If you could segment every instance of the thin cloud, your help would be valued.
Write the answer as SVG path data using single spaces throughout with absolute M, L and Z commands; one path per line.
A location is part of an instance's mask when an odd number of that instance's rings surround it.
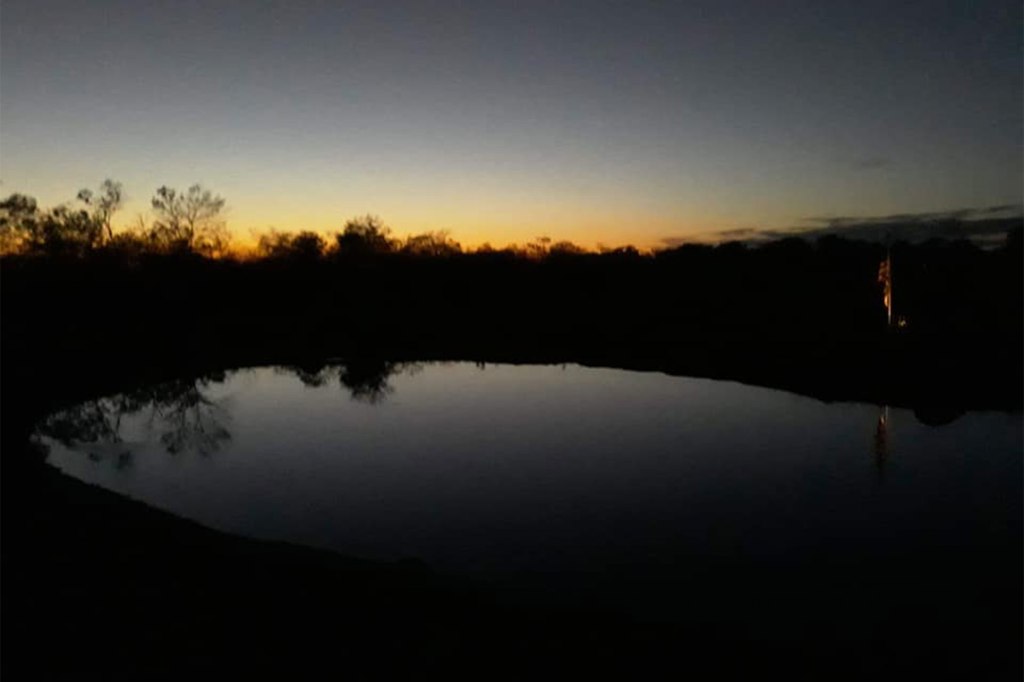
M 1024 225 L 1024 207 L 1020 204 L 1003 204 L 977 208 L 963 208 L 938 212 L 903 213 L 880 216 L 813 216 L 802 219 L 801 225 L 779 229 L 741 228 L 715 232 L 707 232 L 685 237 L 668 237 L 661 240 L 666 246 L 673 247 L 689 244 L 715 244 L 731 241 L 741 241 L 754 244 L 785 238 L 796 237 L 812 240 L 827 236 L 836 236 L 854 240 L 876 242 L 894 241 L 923 242 L 932 239 L 958 240 L 967 239 L 979 244 L 999 243 L 1009 231 Z
M 743 241 L 760 238 L 763 231 L 758 228 L 750 227 L 746 227 L 714 232 L 705 232 L 682 236 L 676 236 L 664 237 L 659 241 L 663 244 L 672 248 L 688 244 L 715 244 L 728 241 Z
M 758 232 L 757 228 L 738 228 L 736 229 L 727 230 L 717 233 L 725 239 L 741 239 L 757 233 Z
M 904 223 L 925 224 L 951 220 L 972 221 L 995 217 L 1020 218 L 1024 212 L 1024 207 L 1019 204 L 1004 204 L 987 207 L 975 208 L 963 208 L 939 212 L 901 213 L 882 216 L 814 216 L 801 219 L 805 223 L 817 223 L 823 226 L 836 227 L 845 225 L 852 226 L 862 226 L 895 223 Z

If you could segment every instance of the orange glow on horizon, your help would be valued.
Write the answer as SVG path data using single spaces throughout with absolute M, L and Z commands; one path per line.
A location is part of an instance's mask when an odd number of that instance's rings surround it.
M 429 232 L 444 232 L 466 250 L 475 250 L 486 245 L 494 249 L 521 248 L 546 236 L 553 243 L 567 241 L 589 250 L 633 246 L 643 251 L 665 248 L 664 238 L 691 235 L 695 241 L 724 225 L 718 220 L 687 220 L 683 225 L 700 225 L 700 227 L 683 227 L 679 221 L 657 216 L 648 216 L 586 215 L 571 217 L 566 210 L 545 220 L 537 220 L 534 216 L 508 213 L 486 222 L 469 210 L 462 216 L 449 211 L 450 219 L 419 218 L 409 215 L 399 215 L 392 221 L 385 212 L 332 210 L 316 213 L 308 210 L 292 213 L 282 207 L 264 212 L 238 209 L 229 204 L 224 217 L 232 242 L 232 251 L 243 253 L 255 251 L 259 238 L 272 232 L 282 233 L 315 232 L 331 243 L 334 234 L 342 231 L 348 220 L 369 214 L 379 216 L 390 230 L 390 237 L 403 241 L 409 237 Z M 128 231 L 137 228 L 140 217 L 148 224 L 152 218 L 146 213 L 127 208 L 115 224 L 115 231 Z

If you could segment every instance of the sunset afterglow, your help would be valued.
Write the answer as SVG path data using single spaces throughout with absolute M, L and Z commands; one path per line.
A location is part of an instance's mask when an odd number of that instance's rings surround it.
M 819 216 L 881 216 L 1021 203 L 1021 108 L 1019 4 L 973 2 L 969 16 L 929 3 L 793 3 L 784 10 L 762 3 L 672 3 L 636 6 L 625 3 L 519 3 L 502 6 L 430 6 L 416 2 L 344 4 L 301 1 L 277 6 L 251 2 L 105 3 L 88 12 L 77 2 L 5 2 L 3 15 L 2 179 L 4 193 L 24 192 L 51 206 L 108 177 L 122 181 L 129 200 L 116 222 L 123 227 L 145 213 L 154 188 L 201 183 L 228 199 L 227 223 L 238 240 L 265 229 L 335 231 L 352 215 L 376 213 L 400 235 L 445 228 L 464 245 L 525 243 L 541 234 L 581 243 L 653 247 L 702 234 L 745 228 L 789 228 Z

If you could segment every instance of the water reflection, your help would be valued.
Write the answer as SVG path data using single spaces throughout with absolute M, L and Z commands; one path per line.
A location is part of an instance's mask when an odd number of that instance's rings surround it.
M 336 377 L 342 387 L 346 389 L 354 400 L 376 405 L 395 391 L 390 382 L 391 377 L 400 373 L 414 374 L 422 369 L 422 363 L 388 361 L 377 359 L 361 359 L 342 363 L 320 363 L 300 365 L 292 365 L 277 367 L 279 371 L 296 376 L 305 387 L 316 388 L 323 387 Z
M 880 476 L 883 472 L 885 463 L 889 455 L 889 409 L 888 405 L 882 405 L 880 409 L 877 421 L 874 439 L 874 450 L 876 466 Z
M 225 424 L 229 417 L 226 406 L 206 395 L 212 384 L 225 382 L 225 373 L 213 373 L 193 379 L 171 381 L 88 402 L 54 413 L 37 426 L 37 435 L 49 438 L 67 447 L 86 451 L 90 459 L 96 461 L 112 459 L 118 469 L 132 465 L 132 443 L 138 439 L 156 439 L 170 455 L 190 450 L 206 457 L 232 438 Z M 130 420 L 135 427 L 142 427 L 144 433 L 133 433 L 135 440 L 126 436 L 125 427 Z
M 205 457 L 219 450 L 232 437 L 228 427 L 230 416 L 226 397 L 211 398 L 211 388 L 227 381 L 227 373 L 219 372 L 185 380 L 175 380 L 88 402 L 54 413 L 37 426 L 37 436 L 51 439 L 70 449 L 84 451 L 91 461 L 112 461 L 118 470 L 131 466 L 134 457 L 133 448 L 142 442 L 158 441 L 166 452 L 172 455 L 191 450 Z M 277 372 L 297 378 L 307 388 L 321 388 L 336 380 L 354 401 L 377 405 L 394 392 L 390 379 L 399 373 L 414 374 L 422 369 L 422 363 L 361 360 L 348 362 L 282 366 L 275 368 Z M 127 422 L 131 422 L 132 438 L 125 434 Z

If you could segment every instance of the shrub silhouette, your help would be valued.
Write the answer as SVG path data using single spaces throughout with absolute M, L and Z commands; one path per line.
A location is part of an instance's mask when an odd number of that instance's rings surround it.
M 361 257 L 387 254 L 393 252 L 396 247 L 396 241 L 389 237 L 390 229 L 384 225 L 379 217 L 371 215 L 349 220 L 344 227 L 343 231 L 335 235 L 334 251 L 336 256 L 345 257 Z
M 257 253 L 264 258 L 290 260 L 314 261 L 323 256 L 326 248 L 326 242 L 322 236 L 314 232 L 308 231 L 303 231 L 296 234 L 273 232 L 260 236 L 257 246 Z

